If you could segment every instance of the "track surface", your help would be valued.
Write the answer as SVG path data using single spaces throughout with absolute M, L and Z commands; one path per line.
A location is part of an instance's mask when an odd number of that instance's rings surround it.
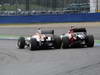
M 100 46 L 96 46 L 96 44 L 94 48 L 85 48 L 67 49 L 49 50 L 45 50 L 31 51 L 27 49 L 24 49 L 20 50 L 16 48 L 16 40 L 0 40 L 0 75 L 100 75 Z M 37 28 L 27 27 L 14 27 L 16 28 L 8 27 L 1 27 L 0 30 L 0 34 L 20 35 L 31 35 L 35 32 Z M 100 40 L 100 27 L 88 27 L 87 29 L 90 33 L 94 34 L 95 38 L 96 39 Z M 67 31 L 68 27 L 64 28 L 66 27 L 50 28 L 51 27 L 45 29 L 55 29 L 55 33 L 60 34 L 65 33 Z

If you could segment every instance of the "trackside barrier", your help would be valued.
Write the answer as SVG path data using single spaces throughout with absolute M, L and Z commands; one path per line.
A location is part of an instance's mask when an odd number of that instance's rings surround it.
M 51 14 L 39 15 L 25 16 L 0 16 L 0 24 L 15 23 L 34 23 L 41 22 L 39 23 L 50 22 L 89 22 L 100 21 L 100 13 L 83 13 L 79 14 Z

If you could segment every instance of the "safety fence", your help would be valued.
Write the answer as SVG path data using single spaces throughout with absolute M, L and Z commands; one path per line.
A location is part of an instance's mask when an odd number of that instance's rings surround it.
M 38 23 L 53 22 L 91 22 L 100 21 L 100 13 L 82 13 L 80 14 L 49 14 L 41 15 L 43 14 L 39 15 L 27 16 L 0 16 L 0 22 L 1 24 L 16 23 Z

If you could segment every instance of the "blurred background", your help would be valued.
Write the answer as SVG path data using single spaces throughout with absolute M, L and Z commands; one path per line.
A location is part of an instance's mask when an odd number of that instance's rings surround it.
M 31 15 L 46 14 L 56 14 L 60 13 L 58 14 L 71 13 L 93 13 L 100 12 L 100 7 L 99 9 L 100 3 L 99 5 L 100 1 L 100 0 L 1 0 L 0 3 L 0 16 L 7 16 L 11 15 L 11 16 L 15 15 L 13 16 L 18 15 Z

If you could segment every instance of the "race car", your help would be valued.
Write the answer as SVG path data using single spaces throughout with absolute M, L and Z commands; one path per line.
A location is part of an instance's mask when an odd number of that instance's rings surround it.
M 88 34 L 86 28 L 73 28 L 71 29 L 66 33 L 62 35 L 61 34 L 62 44 L 62 48 L 76 47 L 93 47 L 94 45 L 94 36 L 90 34 Z
M 19 37 L 17 44 L 18 48 L 20 49 L 29 48 L 31 50 L 43 49 L 52 48 L 59 49 L 61 46 L 61 38 L 59 36 L 55 35 L 54 34 L 54 30 L 38 30 L 37 32 L 30 37 L 24 38 L 26 37 Z

